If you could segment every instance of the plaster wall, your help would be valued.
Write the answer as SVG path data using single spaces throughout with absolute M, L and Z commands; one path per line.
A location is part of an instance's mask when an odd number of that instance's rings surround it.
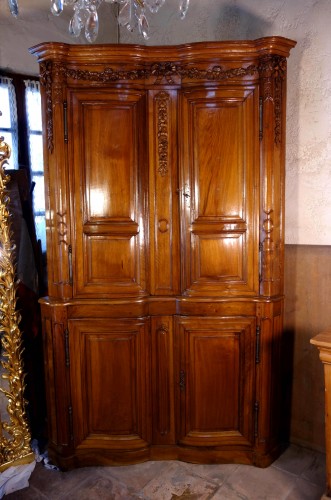
M 176 11 L 177 0 L 169 0 L 151 24 L 151 37 L 147 44 L 173 44 L 207 40 L 250 39 L 271 35 L 280 35 L 297 41 L 297 46 L 292 50 L 288 63 L 287 136 L 286 227 L 286 244 L 312 244 L 327 245 L 331 244 L 331 198 L 330 194 L 331 178 L 331 43 L 330 33 L 331 5 L 330 0 L 234 0 L 191 1 L 185 21 L 181 21 Z M 139 42 L 139 38 L 122 30 L 120 36 L 121 43 Z

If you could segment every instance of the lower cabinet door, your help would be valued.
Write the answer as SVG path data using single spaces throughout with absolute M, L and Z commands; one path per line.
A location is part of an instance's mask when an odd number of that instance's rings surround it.
M 220 318 L 178 317 L 176 335 L 179 346 L 178 368 L 179 388 L 179 443 L 183 445 L 225 447 L 230 446 L 252 446 L 254 433 L 255 331 L 255 317 L 225 317 Z
M 150 417 L 151 413 L 150 390 L 150 355 L 149 324 L 148 320 L 114 319 L 81 319 L 69 321 L 70 366 L 73 436 L 75 448 L 104 448 L 121 451 L 144 449 L 150 441 L 151 426 Z

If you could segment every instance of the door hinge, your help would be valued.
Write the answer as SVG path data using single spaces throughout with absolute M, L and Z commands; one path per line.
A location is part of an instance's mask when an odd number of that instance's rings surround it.
M 258 436 L 258 429 L 259 411 L 259 401 L 256 401 L 254 404 L 254 437 L 257 438 Z
M 64 142 L 67 143 L 68 143 L 68 129 L 67 112 L 67 103 L 65 100 L 63 103 L 63 112 L 64 130 Z
M 182 370 L 180 372 L 180 378 L 179 383 L 180 389 L 182 392 L 185 391 L 185 372 L 186 371 Z
M 73 434 L 73 414 L 72 407 L 71 404 L 68 408 L 69 426 L 70 439 L 72 442 L 74 437 Z
M 67 327 L 64 332 L 65 342 L 65 361 L 66 367 L 69 367 L 70 365 L 70 359 L 69 342 L 69 331 Z
M 72 247 L 70 244 L 68 247 L 68 256 L 69 274 L 69 285 L 72 286 L 73 282 L 73 277 L 72 260 Z
M 260 97 L 259 100 L 259 140 L 261 141 L 263 138 L 263 97 Z
M 263 249 L 263 245 L 260 241 L 259 246 L 259 262 L 258 264 L 259 268 L 258 273 L 259 271 L 259 283 L 263 282 L 262 281 L 262 261 Z
M 260 339 L 261 329 L 259 325 L 257 325 L 256 328 L 256 353 L 255 360 L 256 364 L 259 364 L 260 362 Z

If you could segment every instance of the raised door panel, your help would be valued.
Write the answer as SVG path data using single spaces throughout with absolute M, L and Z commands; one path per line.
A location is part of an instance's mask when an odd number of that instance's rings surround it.
M 70 95 L 72 134 L 76 137 L 71 149 L 74 168 L 72 182 L 74 186 L 73 205 L 73 218 L 75 226 L 75 238 L 73 242 L 74 296 L 102 296 L 137 295 L 146 294 L 145 252 L 146 198 L 147 187 L 144 126 L 146 110 L 145 93 L 126 90 L 104 92 L 95 90 L 74 92 Z
M 182 274 L 183 292 L 189 295 L 199 294 L 210 295 L 238 294 L 253 295 L 258 294 L 259 284 L 258 254 L 259 250 L 258 235 L 259 223 L 258 219 L 259 197 L 259 151 L 258 98 L 255 87 L 237 89 L 197 90 L 185 91 L 181 96 L 181 122 L 180 126 L 181 164 L 180 172 L 182 215 Z
M 69 320 L 69 332 L 71 385 L 74 441 L 76 447 L 107 447 L 117 450 L 144 448 L 150 439 L 150 365 L 149 329 L 144 320 Z
M 254 394 L 253 390 L 254 380 L 254 346 L 255 318 L 248 317 L 220 318 L 179 318 L 177 323 L 180 347 L 179 375 L 180 422 L 179 439 L 181 444 L 196 446 L 225 446 L 229 445 L 252 446 L 253 442 L 253 436 Z

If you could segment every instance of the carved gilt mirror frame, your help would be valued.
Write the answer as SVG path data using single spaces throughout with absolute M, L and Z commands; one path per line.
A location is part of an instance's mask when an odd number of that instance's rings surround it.
M 25 410 L 24 389 L 25 388 L 22 355 L 22 335 L 19 327 L 20 315 L 16 308 L 16 298 L 17 284 L 15 272 L 15 259 L 14 252 L 15 248 L 11 240 L 9 204 L 9 199 L 6 188 L 10 178 L 5 172 L 4 167 L 11 153 L 10 148 L 0 136 L 0 326 L 1 344 L 0 371 L 1 375 L 0 386 L 0 472 L 11 466 L 26 464 L 35 460 L 30 445 L 31 438 Z

